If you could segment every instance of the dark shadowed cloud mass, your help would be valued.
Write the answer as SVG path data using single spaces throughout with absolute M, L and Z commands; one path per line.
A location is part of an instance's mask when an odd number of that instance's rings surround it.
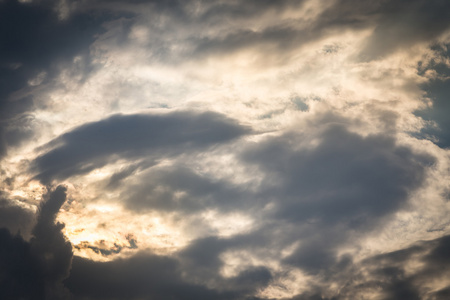
M 55 8 L 56 1 L 39 1 L 27 3 L 21 3 L 9 0 L 0 2 L 0 105 L 1 112 L 0 133 L 0 155 L 5 155 L 8 147 L 14 147 L 26 140 L 32 138 L 35 133 L 34 128 L 38 125 L 32 113 L 37 108 L 47 105 L 34 97 L 29 87 L 51 84 L 53 78 L 57 75 L 64 64 L 71 61 L 77 56 L 83 57 L 87 61 L 82 67 L 89 71 L 89 46 L 94 40 L 94 36 L 102 31 L 101 25 L 107 18 L 100 15 L 82 14 L 75 13 L 70 19 L 63 22 L 59 20 Z
M 101 121 L 84 125 L 55 139 L 48 144 L 49 148 L 56 144 L 56 149 L 52 149 L 36 159 L 34 168 L 39 172 L 36 178 L 46 183 L 55 178 L 64 179 L 77 174 L 86 173 L 102 166 L 115 159 L 136 159 L 140 157 L 153 157 L 156 161 L 161 155 L 165 158 L 175 155 L 197 150 L 238 137 L 249 132 L 249 129 L 239 125 L 234 120 L 228 119 L 221 115 L 213 113 L 206 113 L 179 112 L 163 115 L 117 115 Z
M 249 0 L 125 1 L 0 0 L 0 299 L 60 300 L 142 300 L 159 299 L 294 300 L 407 299 L 442 300 L 450 298 L 450 118 L 450 2 L 442 0 L 382 1 Z
M 66 199 L 66 188 L 59 186 L 44 197 L 46 198 L 39 208 L 37 220 L 32 231 L 32 239 L 28 242 L 23 239 L 20 234 L 13 235 L 5 228 L 1 229 L 0 236 L 0 249 L 1 279 L 0 295 L 4 299 L 63 299 L 69 297 L 69 293 L 62 284 L 62 280 L 66 278 L 69 274 L 73 254 L 71 245 L 61 231 L 64 225 L 60 223 L 55 223 L 56 215 Z

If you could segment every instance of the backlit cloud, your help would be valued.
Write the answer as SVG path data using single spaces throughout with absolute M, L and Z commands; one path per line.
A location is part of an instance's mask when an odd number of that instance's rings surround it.
M 311 0 L 187 1 L 4 1 L 0 1 L 0 286 L 0 297 L 7 299 L 293 299 L 416 299 L 439 300 L 449 298 L 450 173 L 449 144 L 450 4 L 445 1 L 374 1 L 367 3 L 351 0 L 315 1 Z

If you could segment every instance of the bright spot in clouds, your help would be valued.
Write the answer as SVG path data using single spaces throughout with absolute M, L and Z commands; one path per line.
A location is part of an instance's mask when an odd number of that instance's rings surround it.
M 433 0 L 395 1 L 316 0 L 242 1 L 26 1 L 0 0 L 0 231 L 0 264 L 6 268 L 0 271 L 0 298 L 20 299 L 402 299 L 448 300 L 450 293 L 450 173 L 450 82 L 450 2 Z

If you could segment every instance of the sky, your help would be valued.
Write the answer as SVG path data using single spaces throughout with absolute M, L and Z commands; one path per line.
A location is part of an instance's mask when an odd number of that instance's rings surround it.
M 445 0 L 150 0 L 146 1 L 64 0 L 0 0 L 0 299 L 75 300 L 219 299 L 230 300 L 339 300 L 450 299 L 450 2 Z

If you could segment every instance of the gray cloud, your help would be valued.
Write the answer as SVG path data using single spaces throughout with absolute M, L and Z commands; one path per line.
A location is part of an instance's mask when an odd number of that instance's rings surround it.
M 420 187 L 425 175 L 425 167 L 434 163 L 433 157 L 422 154 L 416 154 L 406 147 L 397 146 L 394 138 L 381 135 L 373 135 L 365 138 L 349 132 L 342 124 L 329 124 L 317 132 L 316 136 L 321 142 L 318 146 L 311 149 L 292 149 L 292 142 L 300 142 L 306 135 L 290 132 L 278 137 L 272 137 L 255 144 L 249 144 L 241 155 L 241 160 L 245 165 L 258 166 L 264 179 L 257 192 L 253 192 L 248 186 L 228 182 L 224 180 L 215 180 L 192 170 L 188 166 L 154 167 L 136 177 L 140 178 L 123 191 L 121 198 L 125 200 L 129 208 L 137 210 L 144 208 L 186 212 L 199 210 L 209 207 L 218 208 L 223 211 L 252 209 L 272 201 L 277 201 L 277 210 L 271 217 L 276 219 L 280 218 L 295 222 L 317 219 L 322 223 L 328 225 L 344 222 L 349 226 L 359 226 L 362 220 L 369 224 L 373 221 L 400 208 L 405 202 L 410 191 Z
M 219 284 L 221 278 L 217 275 L 225 263 L 221 257 L 228 251 L 248 251 L 261 258 L 273 256 L 278 258 L 283 249 L 299 240 L 300 244 L 291 255 L 282 260 L 283 264 L 300 268 L 305 272 L 328 279 L 335 272 L 346 276 L 345 270 L 353 268 L 352 256 L 338 257 L 337 252 L 340 247 L 354 243 L 358 238 L 378 228 L 396 212 L 406 207 L 410 193 L 422 186 L 428 166 L 434 163 L 435 159 L 428 155 L 415 152 L 405 146 L 397 145 L 395 138 L 379 134 L 363 137 L 347 130 L 345 123 L 349 121 L 329 114 L 329 123 L 322 118 L 314 124 L 312 132 L 290 132 L 245 145 L 238 159 L 245 165 L 258 167 L 257 175 L 263 179 L 256 191 L 244 185 L 232 184 L 223 180 L 215 181 L 184 167 L 155 167 L 139 175 L 137 183 L 124 190 L 121 196 L 129 208 L 138 211 L 145 208 L 179 213 L 185 215 L 204 209 L 213 208 L 221 212 L 237 211 L 251 214 L 258 224 L 252 231 L 227 238 L 208 237 L 196 240 L 177 255 L 185 268 L 191 270 L 191 277 L 200 282 Z M 391 287 L 396 295 L 407 295 L 409 286 L 403 285 L 400 274 L 396 277 L 400 285 Z M 319 143 L 314 147 L 304 147 L 313 136 Z M 273 203 L 273 209 L 265 211 L 261 208 Z M 322 288 L 319 280 L 317 290 Z
M 120 171 L 116 172 L 111 176 L 107 185 L 108 188 L 113 189 L 118 187 L 123 180 L 132 175 L 137 171 L 142 168 L 139 164 L 133 164 L 121 169 Z
M 74 259 L 71 275 L 65 282 L 67 287 L 73 292 L 76 299 L 139 299 L 144 296 L 157 298 L 184 299 L 206 298 L 211 299 L 260 299 L 251 296 L 258 289 L 267 285 L 273 277 L 267 269 L 259 267 L 250 267 L 233 278 L 224 278 L 217 274 L 221 264 L 217 257 L 224 247 L 233 246 L 233 241 L 207 238 L 195 242 L 179 254 L 178 259 L 141 252 L 128 259 L 120 259 L 109 262 L 96 262 L 77 257 Z M 448 254 L 449 238 L 446 236 L 435 240 L 417 243 L 410 247 L 400 250 L 371 257 L 359 263 L 354 263 L 348 256 L 329 268 L 326 274 L 317 278 L 316 282 L 300 295 L 295 296 L 291 300 L 301 300 L 326 299 L 330 300 L 357 299 L 370 295 L 377 295 L 379 299 L 431 299 L 438 300 L 445 299 L 450 287 L 434 290 L 427 287 L 435 280 L 445 280 L 450 272 Z M 421 267 L 412 272 L 408 270 L 408 263 L 420 263 Z M 330 291 L 330 285 L 338 285 L 337 291 Z
M 26 238 L 29 238 L 31 234 L 31 230 L 35 223 L 35 219 L 34 214 L 30 211 L 16 205 L 12 204 L 10 200 L 5 197 L 0 197 L 0 228 L 7 228 L 11 233 L 15 234 L 19 233 Z
M 68 276 L 72 258 L 72 247 L 60 230 L 65 226 L 60 223 L 55 223 L 56 216 L 60 208 L 66 199 L 66 189 L 60 186 L 44 196 L 45 200 L 40 207 L 36 224 L 32 231 L 33 236 L 29 242 L 24 241 L 20 235 L 13 236 L 6 228 L 0 228 L 0 295 L 2 299 L 28 299 L 47 300 L 68 299 L 69 294 L 62 284 L 62 280 Z
M 410 47 L 422 42 L 431 43 L 448 29 L 450 26 L 447 20 L 450 18 L 450 3 L 441 0 L 429 1 L 419 0 L 417 1 L 389 1 L 381 5 L 381 9 L 376 12 L 379 16 L 376 18 L 377 24 L 373 33 L 362 52 L 362 58 L 371 60 L 379 58 L 389 54 L 399 49 Z
M 43 280 L 40 276 L 40 267 L 34 258 L 30 249 L 30 245 L 19 236 L 12 236 L 6 228 L 0 228 L 0 276 L 0 282 L 1 286 L 0 291 L 0 296 L 4 299 L 20 299 L 21 297 L 31 299 L 44 299 L 44 284 Z
M 433 163 L 434 159 L 426 155 L 414 153 L 406 147 L 397 146 L 393 138 L 380 135 L 371 135 L 363 137 L 350 132 L 341 125 L 325 123 L 317 136 L 319 143 L 315 148 L 292 148 L 293 144 L 300 145 L 307 136 L 295 133 L 290 133 L 264 141 L 249 148 L 242 157 L 246 163 L 256 164 L 266 176 L 266 180 L 262 183 L 259 197 L 264 197 L 275 204 L 275 209 L 268 217 L 278 220 L 283 220 L 297 224 L 311 224 L 310 229 L 303 232 L 299 229 L 297 234 L 305 243 L 285 261 L 311 271 L 325 268 L 334 261 L 334 248 L 346 241 L 348 232 L 361 232 L 370 231 L 386 217 L 402 208 L 407 201 L 409 193 L 421 186 L 425 177 L 425 167 Z
M 353 0 L 338 0 L 316 19 L 317 29 L 326 30 L 334 28 L 346 28 L 352 30 L 370 28 L 374 28 L 372 34 L 367 38 L 365 46 L 361 50 L 359 54 L 360 59 L 366 61 L 374 60 L 385 57 L 400 49 L 405 49 L 405 47 L 411 47 L 419 43 L 432 43 L 450 27 L 447 21 L 449 17 L 449 3 L 446 1 L 436 0 L 428 1 L 424 0 L 404 1 L 371 1 L 371 3 L 363 3 Z
M 129 22 L 150 27 L 151 37 L 146 47 L 152 50 L 152 59 L 170 64 L 193 59 L 202 59 L 206 57 L 228 55 L 243 49 L 256 49 L 266 60 L 275 53 L 279 61 L 310 43 L 343 31 L 356 31 L 373 28 L 373 32 L 368 37 L 363 48 L 357 55 L 360 60 L 367 61 L 379 59 L 406 47 L 411 47 L 419 43 L 432 43 L 448 29 L 449 5 L 446 1 L 437 0 L 429 1 L 422 0 L 408 1 L 374 1 L 367 3 L 351 0 L 339 0 L 332 4 L 315 18 L 307 21 L 299 19 L 283 20 L 270 19 L 264 24 L 257 23 L 269 14 L 279 14 L 302 7 L 306 1 L 279 1 L 271 3 L 267 1 L 196 1 L 188 2 L 184 1 L 152 2 L 146 12 L 159 21 L 162 15 L 171 22 L 148 21 L 148 15 L 142 18 L 138 15 L 128 21 L 123 33 L 126 40 L 131 27 Z M 145 6 L 141 3 L 132 3 L 131 7 Z M 184 47 L 173 47 L 175 43 Z
M 369 278 L 363 278 L 372 285 L 365 284 L 359 287 L 362 289 L 374 287 L 378 286 L 379 292 L 384 295 L 384 299 L 438 299 L 446 293 L 446 289 L 436 290 L 431 290 L 425 287 L 432 281 L 447 278 L 450 273 L 450 261 L 448 257 L 448 252 L 450 248 L 450 239 L 448 235 L 435 240 L 420 242 L 408 248 L 370 258 L 364 262 L 362 269 L 366 267 L 370 269 Z M 413 272 L 407 272 L 408 263 L 415 261 L 423 263 L 423 267 Z M 350 285 L 348 293 L 352 293 L 355 286 Z M 362 276 L 358 274 L 355 276 Z
M 392 53 L 397 50 L 412 46 L 422 42 L 432 43 L 450 27 L 447 21 L 450 17 L 450 4 L 446 1 L 437 0 L 431 1 L 422 0 L 412 1 L 374 1 L 367 3 L 351 0 L 341 0 L 337 1 L 316 18 L 306 29 L 293 30 L 288 27 L 283 29 L 269 28 L 262 34 L 255 34 L 248 36 L 248 33 L 241 35 L 242 39 L 231 38 L 228 42 L 224 41 L 225 47 L 218 44 L 218 48 L 224 49 L 235 44 L 244 45 L 254 43 L 254 36 L 261 35 L 261 43 L 273 42 L 278 45 L 277 54 L 293 47 L 298 47 L 341 30 L 356 30 L 369 28 L 375 26 L 373 33 L 369 36 L 364 47 L 359 55 L 362 60 L 372 60 L 381 58 Z M 282 9 L 284 5 L 278 7 Z
M 426 174 L 426 168 L 435 162 L 434 158 L 426 154 L 413 152 L 409 147 L 397 145 L 395 138 L 380 134 L 363 137 L 347 130 L 345 120 L 328 114 L 329 124 L 321 116 L 314 125 L 313 132 L 290 132 L 246 145 L 238 156 L 243 165 L 258 168 L 257 176 L 263 179 L 257 187 L 217 180 L 190 170 L 188 166 L 164 167 L 153 167 L 137 176 L 138 180 L 123 190 L 120 197 L 129 209 L 139 212 L 143 209 L 158 210 L 186 215 L 207 209 L 215 209 L 222 213 L 233 211 L 250 214 L 256 221 L 258 225 L 252 232 L 226 240 L 207 239 L 201 241 L 208 244 L 199 247 L 199 261 L 193 260 L 199 271 L 205 263 L 205 270 L 212 272 L 221 266 L 220 255 L 230 249 L 250 249 L 254 246 L 281 250 L 296 241 L 302 241 L 301 246 L 284 260 L 285 264 L 297 266 L 308 272 L 318 273 L 340 262 L 336 255 L 336 250 L 357 237 L 376 229 L 394 213 L 406 207 L 410 194 L 423 185 Z M 308 143 L 312 136 L 319 142 L 315 147 L 292 147 Z M 262 208 L 271 203 L 274 207 L 266 212 Z M 196 250 L 189 248 L 190 253 L 195 256 Z M 213 276 L 209 273 L 202 278 Z
M 444 280 L 449 277 L 450 267 L 448 258 L 449 236 L 444 237 L 429 241 L 420 241 L 409 247 L 403 249 L 374 256 L 366 259 L 359 263 L 350 262 L 344 265 L 330 269 L 326 277 L 322 277 L 322 281 L 317 281 L 315 285 L 300 295 L 295 296 L 290 300 L 307 300 L 324 299 L 328 300 L 363 299 L 370 296 L 385 300 L 402 299 L 423 299 L 438 300 L 445 299 L 448 294 L 449 286 L 439 289 L 432 288 L 432 282 L 436 280 Z M 408 269 L 411 263 L 422 265 L 414 270 Z M 338 286 L 337 291 L 329 291 L 330 284 Z M 437 254 L 442 251 L 443 255 Z
M 48 1 L 24 4 L 13 1 L 3 1 L 0 37 L 2 41 L 0 67 L 0 78 L 4 78 L 0 91 L 2 112 L 1 133 L 1 153 L 5 153 L 7 147 L 18 145 L 33 135 L 34 119 L 29 113 L 35 108 L 36 104 L 31 96 L 10 100 L 9 95 L 13 92 L 27 86 L 27 82 L 44 71 L 47 75 L 43 82 L 50 82 L 58 72 L 58 63 L 66 62 L 76 55 L 83 55 L 89 61 L 88 51 L 96 34 L 102 33 L 101 23 L 125 15 L 130 17 L 129 22 L 140 22 L 137 14 L 126 10 L 118 14 L 121 7 L 146 5 L 139 1 L 103 6 L 101 1 L 79 4 L 67 20 L 61 21 L 55 12 L 56 2 Z M 213 36 L 192 35 L 187 37 L 183 59 L 226 53 L 249 47 L 257 47 L 259 51 L 268 54 L 275 51 L 279 57 L 310 42 L 344 29 L 356 30 L 375 26 L 375 32 L 368 38 L 366 47 L 360 54 L 363 59 L 376 59 L 403 47 L 409 47 L 419 42 L 432 42 L 448 28 L 448 3 L 444 1 L 375 1 L 365 5 L 349 0 L 340 0 L 322 13 L 306 27 L 296 27 L 293 19 L 290 23 L 271 25 L 267 28 L 252 29 L 238 26 L 232 30 L 220 30 Z M 250 20 L 256 20 L 267 13 L 279 13 L 302 6 L 304 1 L 248 2 L 233 1 L 229 2 L 218 1 L 212 2 L 154 1 L 146 4 L 151 5 L 151 10 L 142 10 L 157 15 L 165 15 L 173 21 L 168 26 L 159 28 L 159 23 L 153 24 L 151 48 L 162 56 L 169 55 L 165 61 L 177 61 L 176 54 L 170 55 L 173 39 L 166 37 L 178 32 L 174 29 L 182 27 L 188 28 L 216 26 L 221 29 L 231 19 L 237 23 Z M 92 67 L 88 67 L 83 73 L 87 76 Z M 202 10 L 194 10 L 194 6 L 201 6 Z M 128 34 L 124 33 L 123 39 L 127 39 Z M 115 13 L 110 11 L 116 6 Z M 23 23 L 16 20 L 28 20 Z M 162 48 L 158 52 L 155 47 Z M 179 42 L 183 37 L 176 38 Z
M 425 185 L 428 167 L 436 162 L 434 158 L 401 145 L 396 141 L 395 130 L 403 119 L 395 113 L 379 111 L 377 118 L 386 125 L 383 133 L 364 136 L 351 132 L 346 126 L 350 121 L 330 115 L 305 124 L 310 127 L 283 133 L 254 142 L 243 142 L 234 155 L 249 177 L 261 179 L 260 184 L 234 183 L 197 172 L 184 162 L 200 151 L 210 151 L 253 131 L 218 113 L 184 111 L 160 114 L 116 115 L 75 128 L 38 149 L 42 154 L 33 161 L 30 171 L 44 184 L 84 174 L 122 159 L 131 163 L 112 175 L 105 184 L 106 188 L 119 193 L 125 207 L 135 212 L 150 210 L 174 212 L 187 219 L 204 210 L 213 209 L 220 213 L 238 212 L 251 215 L 255 222 L 251 231 L 225 238 L 212 236 L 199 238 L 170 257 L 141 252 L 131 257 L 105 262 L 96 262 L 77 257 L 72 260 L 72 248 L 61 232 L 63 225 L 55 222 L 56 215 L 66 199 L 65 188 L 59 187 L 47 195 L 36 217 L 0 196 L 0 226 L 8 229 L 0 229 L 0 299 L 62 299 L 70 297 L 67 287 L 76 299 L 257 299 L 254 295 L 281 275 L 262 266 L 241 266 L 243 270 L 234 277 L 226 278 L 219 274 L 226 263 L 222 255 L 229 251 L 248 252 L 262 261 L 274 258 L 286 269 L 296 268 L 317 279 L 308 290 L 292 299 L 357 299 L 374 292 L 381 299 L 447 299 L 450 294 L 448 282 L 433 290 L 427 289 L 434 280 L 446 281 L 449 276 L 449 237 L 418 243 L 410 247 L 357 262 L 349 255 L 337 256 L 342 247 L 356 245 L 358 239 L 381 228 L 396 213 L 407 207 L 410 194 Z M 134 24 L 148 27 L 148 43 L 142 46 L 159 63 L 175 65 L 185 61 L 218 58 L 251 48 L 266 62 L 275 57 L 276 62 L 285 61 L 301 48 L 337 33 L 373 29 L 356 55 L 359 62 L 377 60 L 419 44 L 432 44 L 450 28 L 450 2 L 441 0 L 373 1 L 337 0 L 312 20 L 305 21 L 294 19 L 279 21 L 272 17 L 302 6 L 305 1 L 88 1 L 62 1 L 73 9 L 66 20 L 59 20 L 56 11 L 58 1 L 36 1 L 27 4 L 9 0 L 0 2 L 0 159 L 9 149 L 33 137 L 35 122 L 32 111 L 45 106 L 30 95 L 17 97 L 17 90 L 32 91 L 34 85 L 51 85 L 64 64 L 69 64 L 75 55 L 81 55 L 86 63 L 80 71 L 84 81 L 95 68 L 91 63 L 89 50 L 107 20 L 120 20 L 124 30 L 97 42 L 112 43 L 115 50 L 135 46 L 130 34 Z M 434 70 L 440 75 L 422 87 L 434 103 L 434 107 L 415 114 L 437 124 L 440 129 L 425 128 L 424 137 L 437 136 L 440 148 L 449 146 L 448 66 L 432 63 L 424 69 L 419 68 L 418 76 L 424 76 L 426 70 Z M 78 248 L 87 248 L 107 256 L 120 253 L 124 246 L 106 249 L 93 244 L 81 243 Z M 294 101 L 305 114 L 313 114 L 315 108 L 302 102 Z M 432 48 L 443 58 L 448 59 L 448 45 Z M 157 163 L 164 158 L 177 158 L 175 166 L 162 166 Z M 292 253 L 283 259 L 279 253 L 297 242 Z M 17 233 L 31 231 L 32 237 L 28 243 Z M 324 46 L 323 52 L 340 52 L 340 47 Z M 412 272 L 409 266 L 411 262 L 422 265 Z M 136 249 L 136 241 L 130 241 L 129 249 Z M 339 292 L 331 291 L 329 287 L 338 285 Z
M 439 147 L 448 148 L 450 145 L 450 120 L 448 116 L 450 112 L 450 68 L 444 62 L 450 58 L 450 44 L 436 44 L 432 49 L 436 58 L 432 60 L 428 63 L 424 62 L 420 62 L 418 69 L 421 75 L 428 71 L 432 71 L 435 72 L 437 76 L 421 86 L 432 102 L 432 106 L 422 110 L 417 111 L 416 115 L 433 124 L 426 127 L 422 130 L 419 136 L 434 140 Z
M 8 147 L 16 146 L 33 136 L 35 127 L 32 111 L 38 107 L 44 107 L 46 103 L 36 103 L 32 95 L 18 96 L 13 94 L 22 89 L 28 90 L 31 88 L 29 83 L 40 74 L 42 78 L 34 83 L 38 85 L 50 83 L 60 71 L 61 64 L 68 63 L 77 55 L 84 57 L 87 63 L 83 72 L 85 78 L 92 67 L 89 61 L 89 46 L 94 40 L 96 34 L 102 32 L 101 24 L 107 20 L 108 16 L 96 16 L 76 12 L 67 20 L 59 20 L 55 9 L 57 5 L 56 1 L 34 1 L 30 3 L 21 3 L 12 0 L 0 1 L 0 141 L 0 158 L 6 154 Z
M 121 198 L 125 200 L 128 208 L 137 211 L 144 209 L 156 209 L 164 211 L 177 211 L 185 214 L 194 213 L 205 209 L 219 207 L 221 211 L 240 210 L 245 205 L 244 198 L 253 196 L 245 192 L 243 187 L 224 181 L 215 180 L 205 175 L 200 175 L 186 166 L 179 165 L 175 167 L 156 167 L 152 168 L 147 172 L 139 176 L 139 181 L 134 184 L 129 184 L 125 190 L 121 193 Z
M 66 284 L 77 299 L 142 299 L 143 297 L 151 299 L 257 299 L 249 297 L 259 287 L 267 284 L 270 277 L 266 270 L 249 270 L 231 279 L 222 279 L 222 285 L 215 288 L 210 288 L 201 283 L 194 283 L 189 281 L 191 269 L 184 269 L 176 259 L 142 252 L 128 259 L 119 259 L 109 262 L 96 262 L 81 258 L 75 257 L 72 267 L 71 276 L 66 280 Z
M 295 220 L 304 220 L 308 218 L 318 218 L 327 223 L 333 224 L 341 220 L 343 215 L 352 215 L 357 218 L 368 212 L 364 217 L 378 217 L 390 211 L 397 209 L 399 204 L 405 201 L 409 190 L 419 187 L 424 177 L 425 166 L 433 164 L 434 158 L 424 155 L 416 154 L 406 147 L 397 146 L 393 138 L 382 135 L 370 135 L 365 138 L 350 132 L 343 126 L 338 124 L 325 125 L 317 137 L 320 141 L 317 147 L 295 150 L 291 146 L 296 140 L 301 144 L 302 134 L 290 133 L 266 141 L 244 152 L 243 161 L 250 163 L 255 163 L 270 176 L 268 180 L 275 178 L 282 183 L 277 186 L 268 182 L 267 188 L 262 188 L 262 193 L 280 201 L 282 205 L 278 211 L 280 217 Z M 358 221 L 356 219 L 350 219 L 346 222 Z
M 40 206 L 36 224 L 32 232 L 34 237 L 30 240 L 31 246 L 31 250 L 38 260 L 43 280 L 45 279 L 47 299 L 58 299 L 61 292 L 64 296 L 61 281 L 67 277 L 71 266 L 72 252 L 72 246 L 61 231 L 64 227 L 64 224 L 55 221 L 57 215 L 59 210 L 66 200 L 66 187 L 59 186 L 46 196 L 45 202 Z
M 249 128 L 239 125 L 235 121 L 217 113 L 199 113 L 184 111 L 158 115 L 154 114 L 122 115 L 116 115 L 104 120 L 83 125 L 53 140 L 48 146 L 56 145 L 56 147 L 36 159 L 32 168 L 39 173 L 35 177 L 43 182 L 48 182 L 55 178 L 64 179 L 77 174 L 82 174 L 103 166 L 117 158 L 134 159 L 141 157 L 165 158 L 223 143 L 250 132 Z

